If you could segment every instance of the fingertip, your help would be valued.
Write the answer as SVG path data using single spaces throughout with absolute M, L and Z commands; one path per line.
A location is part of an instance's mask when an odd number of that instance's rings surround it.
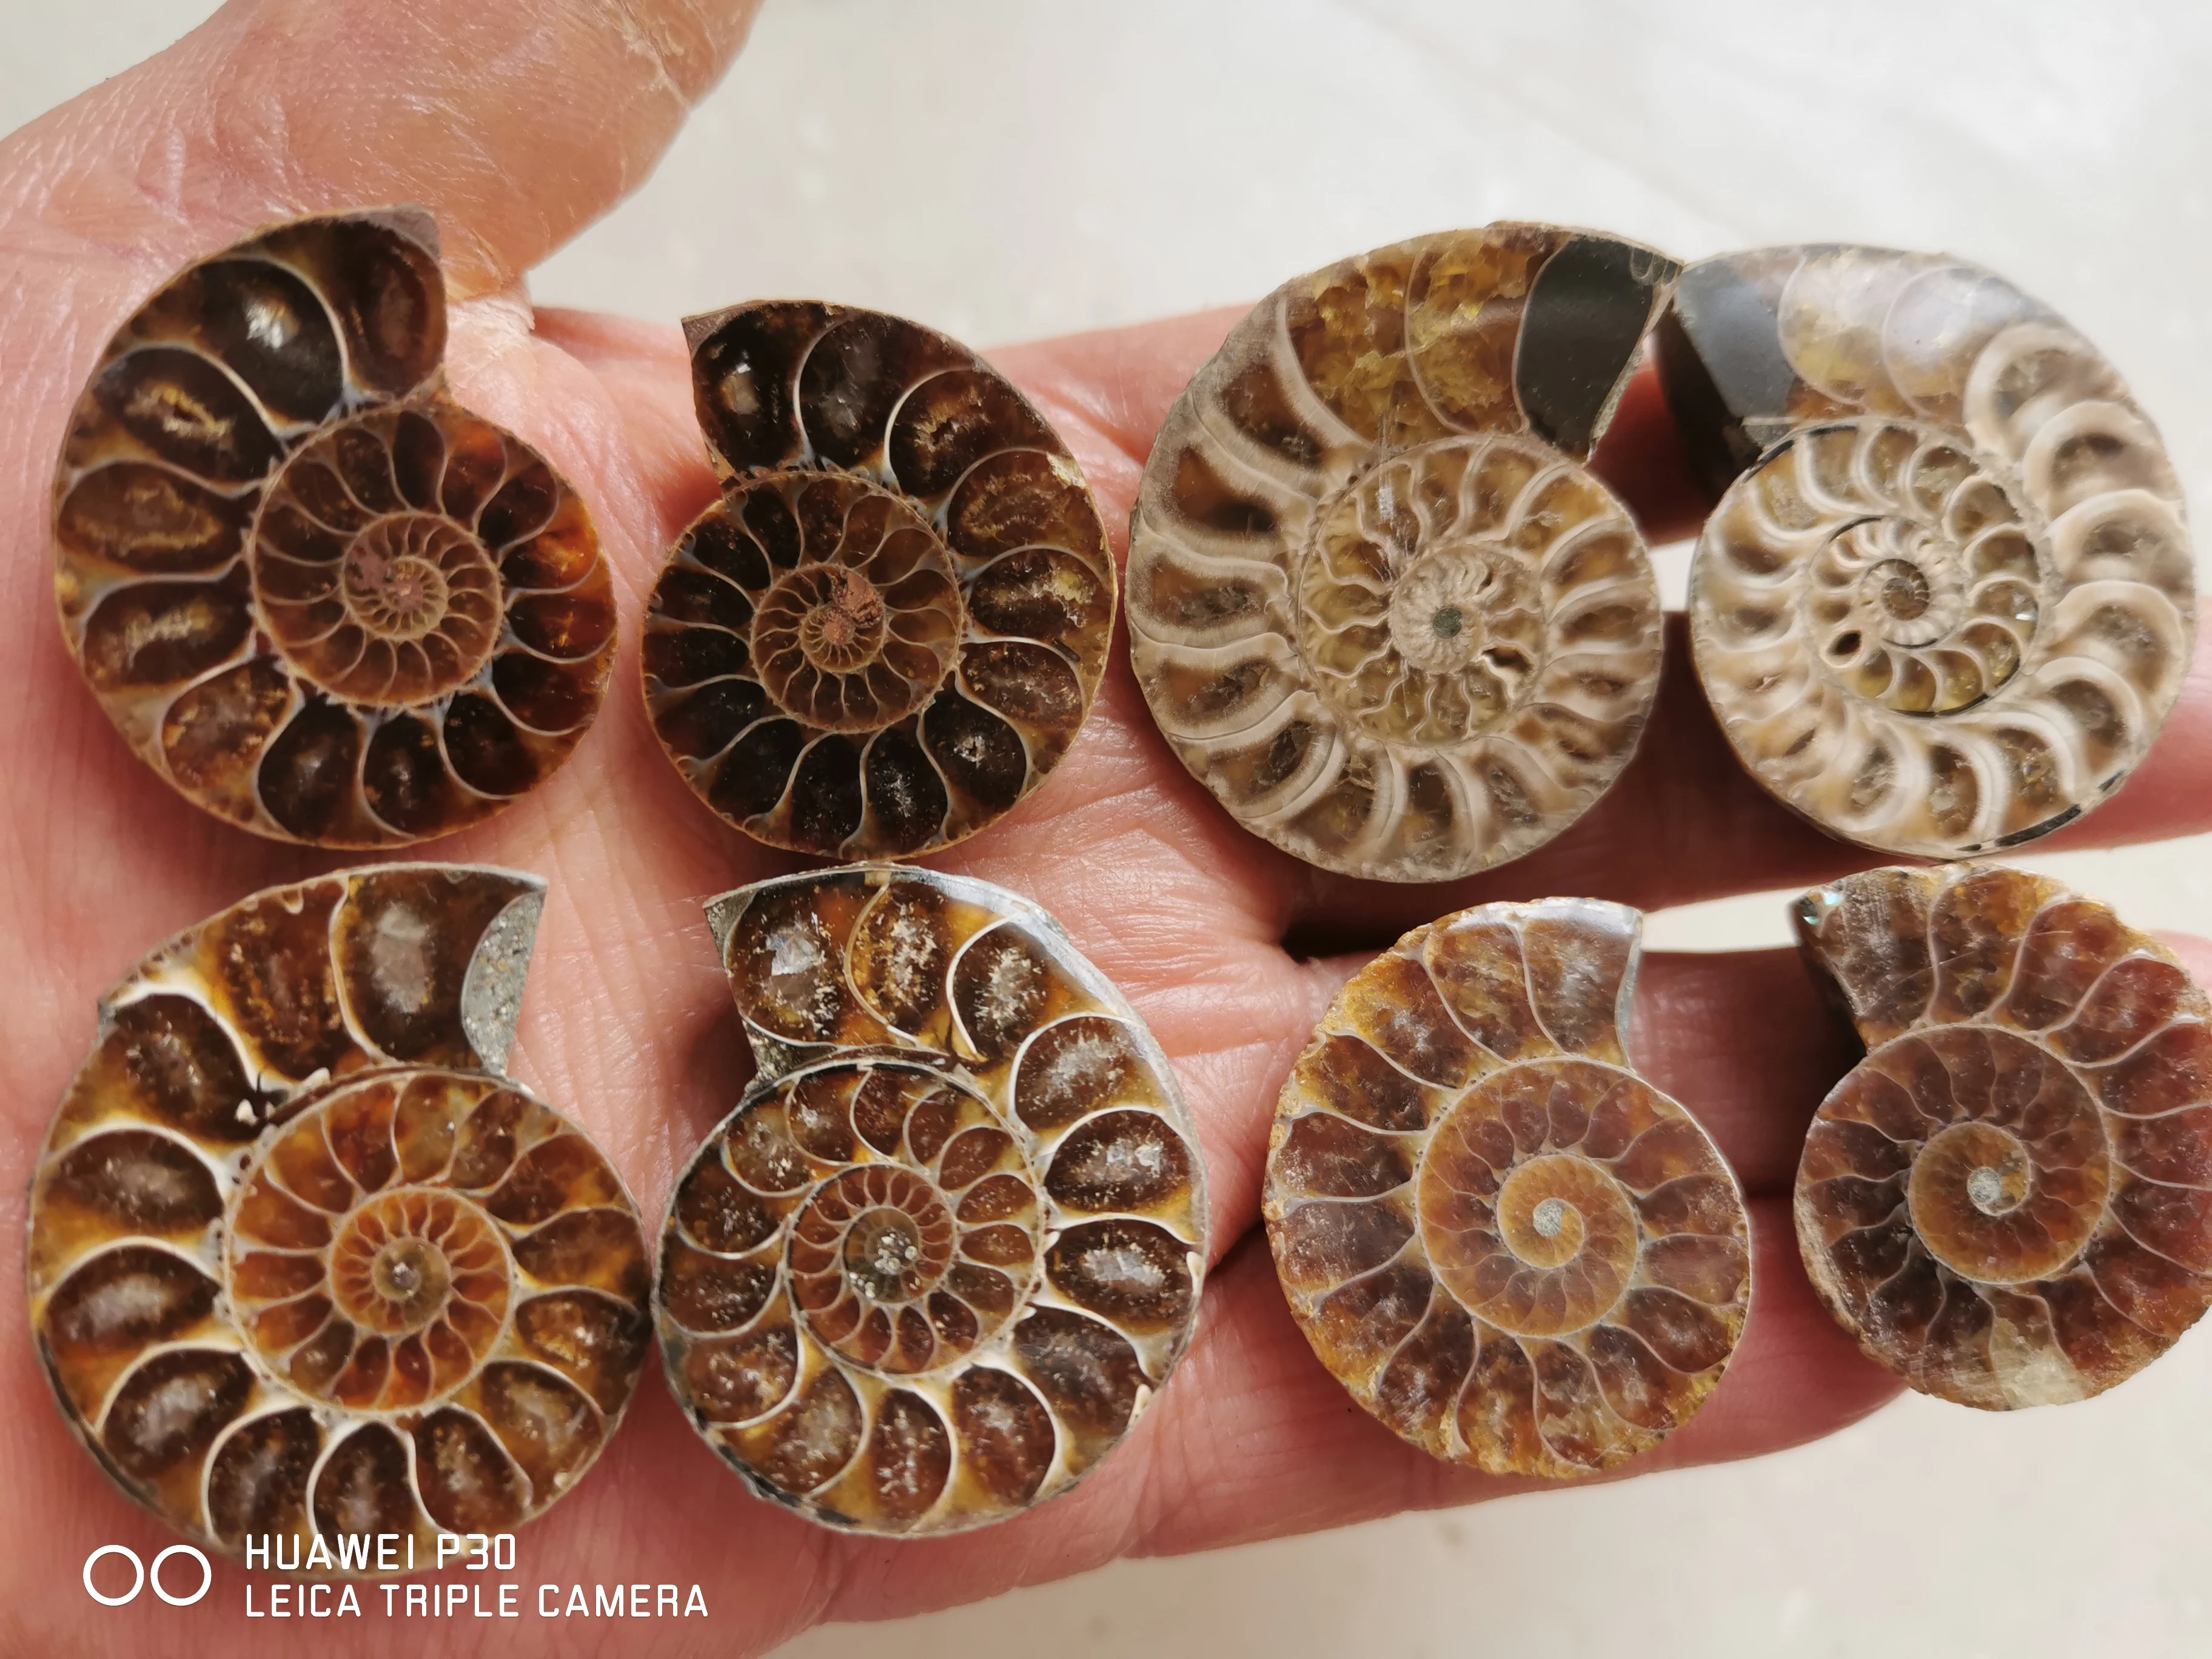
M 172 265 L 277 219 L 401 202 L 422 203 L 438 216 L 452 298 L 496 294 L 629 192 L 649 172 L 699 97 L 720 78 L 744 42 L 758 0 L 631 0 L 622 5 L 577 7 L 537 0 L 502 7 L 361 5 L 348 0 L 236 0 L 172 47 L 45 116 L 10 138 L 3 152 L 15 219 L 63 231 L 129 262 L 149 256 Z M 179 169 L 177 156 L 195 155 L 209 164 Z

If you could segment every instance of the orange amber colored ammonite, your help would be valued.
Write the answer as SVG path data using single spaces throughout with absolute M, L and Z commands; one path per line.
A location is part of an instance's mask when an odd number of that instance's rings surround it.
M 1796 1189 L 1796 1228 L 1808 1273 L 1829 1309 L 1869 1353 L 1921 1391 L 1982 1408 L 2009 1408 L 2081 1399 L 2118 1383 L 2166 1351 L 2212 1300 L 2212 1006 L 2170 951 L 2053 880 L 2005 868 L 1868 871 L 1807 894 L 1795 913 L 1805 953 L 1844 1000 L 1869 1052 L 1822 1103 L 1808 1134 Z
M 544 1511 L 587 1470 L 618 1425 L 646 1358 L 649 1267 L 635 1208 L 616 1171 L 580 1128 L 502 1076 L 544 889 L 534 878 L 483 868 L 391 864 L 264 891 L 167 942 L 103 1000 L 101 1038 L 62 1100 L 33 1181 L 27 1273 L 33 1337 L 66 1418 L 122 1489 L 192 1540 L 237 1558 L 252 1538 L 314 1571 L 368 1571 L 376 1534 L 405 1534 L 428 1566 L 437 1533 L 505 1532 Z
M 1437 1456 L 1494 1472 L 1565 1478 L 1593 1473 L 1650 1449 L 1696 1412 L 1717 1384 L 1743 1329 L 1752 1273 L 1747 1217 L 1732 1172 L 1694 1118 L 1631 1070 L 1623 1040 L 1642 925 L 1635 910 L 1584 899 L 1480 906 L 1414 930 L 1352 979 L 1329 1010 L 1283 1089 L 1272 1139 L 1262 1208 L 1290 1307 L 1323 1363 L 1386 1426 Z
M 767 882 L 714 901 L 708 913 L 763 1073 L 681 1176 L 664 1228 L 657 1313 L 668 1380 L 697 1429 L 758 1492 L 825 1525 L 913 1535 L 955 1532 L 1014 1516 L 1067 1489 L 1115 1449 L 1165 1382 L 1194 1328 L 1208 1246 L 1204 1176 L 1190 1120 L 1164 1056 L 1125 1001 L 1036 908 L 981 882 L 876 866 Z

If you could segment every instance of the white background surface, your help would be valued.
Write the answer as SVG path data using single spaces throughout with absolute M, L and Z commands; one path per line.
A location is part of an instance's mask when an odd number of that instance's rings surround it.
M 1900 0 L 1789 8 L 1766 0 L 770 0 L 748 52 L 639 195 L 540 270 L 538 300 L 666 319 L 763 294 L 813 294 L 906 313 L 982 346 L 1254 298 L 1294 272 L 1419 231 L 1510 216 L 1599 225 L 1692 258 L 1731 246 L 1812 238 L 1945 249 L 1990 263 L 2053 304 L 2108 350 L 2166 432 L 2201 526 L 2212 514 L 2212 6 Z M 895 1646 L 902 1659 L 1302 1655 L 1930 1656 L 1930 1659 L 2212 1654 L 2212 1328 L 2200 1328 L 2150 1371 L 2100 1401 L 2002 1419 L 1911 1398 L 1831 1441 L 1759 1462 L 1529 1498 L 1179 1561 L 1139 1563 L 887 1630 L 826 1629 L 787 1649 L 791 1659 L 841 1659 Z M 198 22 L 205 0 L 0 0 L 0 131 L 11 128 Z M 2212 933 L 2212 837 L 2120 853 L 2021 859 L 2111 901 L 2137 924 Z M 1780 895 L 1666 912 L 1649 932 L 1660 949 L 1785 943 Z

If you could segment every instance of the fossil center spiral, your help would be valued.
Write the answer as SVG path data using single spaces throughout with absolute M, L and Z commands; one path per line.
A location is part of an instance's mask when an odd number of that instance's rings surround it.
M 952 1259 L 953 1220 L 943 1200 L 925 1179 L 905 1169 L 874 1164 L 847 1170 L 824 1182 L 808 1202 L 793 1233 L 793 1268 L 803 1286 L 815 1286 L 835 1296 L 841 1280 L 870 1303 L 899 1305 L 925 1297 L 944 1278 Z
M 811 585 L 817 589 L 817 600 L 802 616 L 799 632 L 801 650 L 815 666 L 837 672 L 847 672 L 872 659 L 881 644 L 887 612 L 882 595 L 865 576 L 848 567 L 825 568 Z
M 1605 1072 L 1584 1062 L 1564 1061 L 1509 1068 L 1468 1091 L 1442 1120 L 1423 1164 L 1419 1203 L 1424 1246 L 1437 1278 L 1471 1313 L 1510 1334 L 1545 1338 L 1581 1328 L 1601 1318 L 1626 1292 L 1635 1272 L 1641 1236 L 1635 1206 L 1613 1175 L 1592 1159 L 1571 1152 L 1541 1152 L 1496 1166 L 1491 1161 L 1515 1143 L 1510 1122 L 1518 1092 L 1559 1087 L 1602 1097 Z
M 925 1257 L 921 1231 L 914 1218 L 899 1209 L 885 1208 L 867 1212 L 856 1220 L 848 1234 L 843 1255 L 846 1275 L 868 1296 L 879 1302 L 910 1301 L 919 1287 L 909 1288 L 909 1276 Z
M 1482 623 L 1483 605 L 1498 580 L 1492 561 L 1478 545 L 1455 544 L 1425 554 L 1406 569 L 1393 591 L 1389 614 L 1389 642 L 1404 661 L 1433 673 L 1460 673 L 1471 667 L 1490 641 Z M 1518 665 L 1503 652 L 1489 659 L 1488 669 L 1506 679 Z
M 410 1324 L 422 1323 L 425 1311 L 437 1305 L 451 1284 L 451 1267 L 437 1247 L 420 1239 L 404 1239 L 389 1243 L 373 1259 L 369 1279 L 379 1299 L 399 1310 Z
M 1953 1054 L 1960 1041 L 1948 1032 L 1903 1039 L 1891 1047 L 1901 1054 L 1917 1048 L 1960 1066 L 1985 1065 L 1991 1075 L 1985 1115 L 1961 1115 L 1929 1137 L 1913 1160 L 1905 1191 L 1911 1224 L 1931 1255 L 1962 1277 L 1982 1283 L 2018 1283 L 2045 1278 L 2065 1267 L 2088 1242 L 2101 1220 L 2112 1176 L 2109 1147 L 2095 1105 L 2084 1086 L 2064 1064 L 2027 1040 L 1990 1031 L 1972 1033 L 1986 1047 L 1987 1060 Z M 1960 1103 L 1972 1111 L 1984 1109 L 1978 1097 Z
M 1866 422 L 1826 428 L 1805 441 L 1806 465 L 1827 485 L 1820 495 L 1839 516 L 1813 555 L 1803 599 L 1812 635 L 1830 672 L 1850 692 L 1901 714 L 1936 716 L 1957 714 L 1994 696 L 2019 673 L 2032 648 L 2041 606 L 2038 556 L 2023 511 L 2007 487 L 1936 432 L 1899 422 Z
M 476 539 L 447 520 L 429 514 L 407 514 L 380 518 L 354 538 L 341 562 L 340 592 L 349 615 L 372 635 L 395 641 L 418 640 L 436 630 L 447 614 L 452 593 L 445 567 L 482 554 Z
M 2008 1159 L 2007 1168 L 1982 1164 L 1971 1171 L 1966 1185 L 1969 1200 L 1985 1214 L 1996 1215 L 2016 1206 L 2026 1182 L 2008 1179 L 2016 1167 Z
M 1344 715 L 1383 742 L 1448 749 L 1498 726 L 1518 704 L 1546 658 L 1545 599 L 1534 556 L 1551 538 L 1605 511 L 1595 495 L 1562 479 L 1541 521 L 1521 522 L 1522 499 L 1547 470 L 1569 471 L 1531 445 L 1490 435 L 1441 439 L 1390 455 L 1360 474 L 1317 509 L 1310 540 L 1297 567 L 1298 643 L 1320 692 Z
M 1892 647 L 1916 648 L 1936 644 L 1960 624 L 1966 605 L 1966 586 L 1956 558 L 1917 528 L 1893 520 L 1855 526 L 1839 538 L 1855 543 L 1850 556 L 1863 566 L 1853 605 L 1861 639 L 1868 635 Z M 1834 644 L 1856 645 L 1852 629 L 1834 635 Z
M 840 479 L 842 531 L 773 580 L 757 601 L 750 630 L 750 654 L 761 684 L 784 711 L 809 726 L 830 732 L 863 732 L 895 723 L 926 705 L 951 673 L 966 622 L 965 605 L 949 552 L 932 526 L 902 500 L 856 480 Z
M 388 419 L 367 417 L 331 428 L 294 453 L 268 490 L 257 523 L 252 569 L 255 599 L 271 636 L 290 665 L 324 691 L 359 706 L 397 708 L 431 702 L 477 679 L 499 647 L 507 597 L 497 558 L 468 521 L 439 510 L 439 498 L 420 478 L 410 493 L 395 489 L 395 473 L 418 467 Z
M 503 1305 L 508 1288 L 504 1255 L 487 1219 L 472 1206 L 450 1194 L 407 1188 L 374 1199 L 347 1218 L 332 1248 L 330 1268 L 334 1304 L 356 1325 L 392 1337 L 422 1329 L 441 1316 L 455 1293 L 479 1304 L 495 1300 Z
M 1573 1261 L 1596 1234 L 1602 1243 L 1626 1211 L 1626 1202 L 1610 1177 L 1588 1161 L 1560 1153 L 1529 1160 L 1515 1170 L 1501 1188 L 1498 1207 L 1498 1231 L 1507 1249 L 1523 1261 L 1540 1268 L 1559 1267 Z

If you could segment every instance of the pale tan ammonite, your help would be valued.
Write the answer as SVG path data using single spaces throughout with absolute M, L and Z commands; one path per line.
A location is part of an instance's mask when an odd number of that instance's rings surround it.
M 1732 253 L 1686 269 L 1659 335 L 1662 379 L 1691 450 L 1721 497 L 1701 537 L 1691 574 L 1690 621 L 1698 674 L 1736 754 L 1766 789 L 1834 836 L 1892 854 L 1950 859 L 2015 846 L 2060 828 L 2106 799 L 2141 762 L 2179 696 L 2194 651 L 2195 583 L 2181 489 L 2156 431 L 2106 358 L 2049 308 L 1991 272 L 1950 257 L 1822 245 Z
M 1604 793 L 1633 753 L 1656 690 L 1662 647 L 1660 602 L 1640 532 L 1624 506 L 1583 464 L 1606 428 L 1676 268 L 1657 252 L 1609 237 L 1530 224 L 1421 236 L 1292 280 L 1242 320 L 1171 409 L 1152 451 L 1133 520 L 1127 589 L 1133 665 L 1154 717 L 1179 758 L 1245 827 L 1304 860 L 1348 874 L 1400 881 L 1446 880 L 1518 858 L 1562 831 Z

